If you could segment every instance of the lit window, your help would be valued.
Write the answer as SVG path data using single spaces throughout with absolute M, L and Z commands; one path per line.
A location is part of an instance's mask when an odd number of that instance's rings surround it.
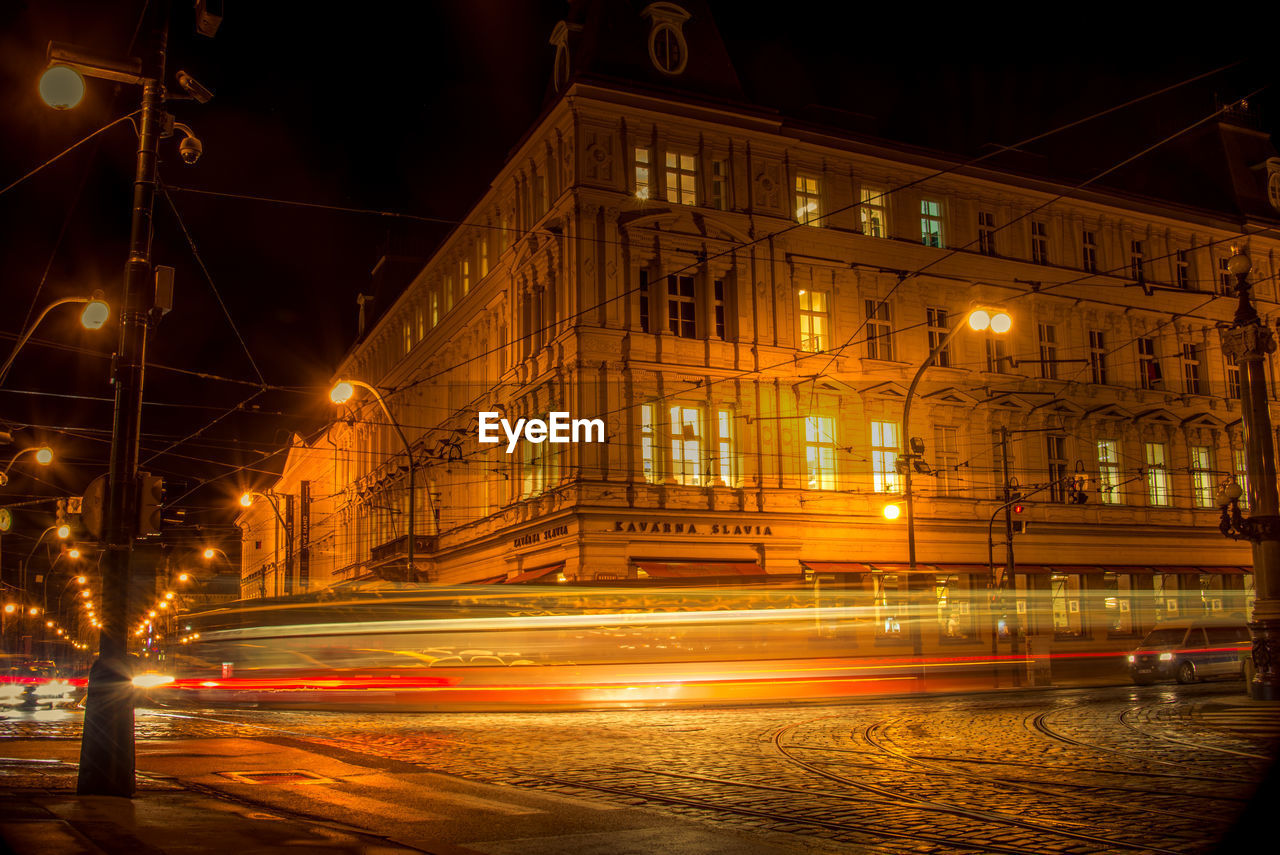
M 1080 605 L 1082 597 L 1081 584 L 1082 577 L 1078 574 L 1068 575 L 1054 575 L 1050 576 L 1050 604 L 1055 635 L 1078 636 L 1082 633 L 1082 612 Z
M 978 214 L 978 225 L 979 253 L 993 257 L 996 253 L 995 246 L 996 231 L 994 213 L 981 211 Z
M 1133 576 L 1129 574 L 1120 574 L 1108 572 L 1103 575 L 1103 603 L 1108 630 L 1113 633 L 1127 634 L 1133 631 L 1132 617 L 1133 613 Z
M 1235 289 L 1235 277 L 1229 272 L 1229 257 L 1221 257 L 1218 262 L 1219 272 L 1219 294 L 1224 295 L 1230 295 L 1234 293 Z
M 1240 369 L 1238 360 L 1233 354 L 1224 354 L 1226 365 L 1227 397 L 1238 401 L 1241 397 L 1241 390 Z
M 939 248 L 944 247 L 943 231 L 942 202 L 934 200 L 925 199 L 921 201 L 921 240 L 924 245 Z
M 718 478 L 721 486 L 735 487 L 740 486 L 737 475 L 736 458 L 733 445 L 733 413 L 729 410 L 718 410 L 717 417 L 716 451 L 714 461 L 715 470 L 714 477 Z
M 1155 349 L 1155 338 L 1141 338 L 1137 340 L 1139 359 L 1139 380 L 1141 388 L 1151 390 L 1160 388 L 1162 384 L 1162 374 L 1160 364 Z
M 460 276 L 462 295 L 468 295 L 471 283 L 471 260 L 463 258 L 460 263 Z
M 1144 242 L 1140 240 L 1134 240 L 1130 242 L 1130 258 L 1131 274 L 1132 278 L 1139 282 L 1145 282 L 1145 251 Z
M 444 309 L 446 313 L 452 309 L 454 301 L 454 280 L 451 274 L 444 277 Z
M 657 483 L 657 473 L 655 457 L 655 439 L 654 406 L 650 404 L 644 404 L 641 408 L 641 444 L 642 474 L 646 483 Z
M 690 154 L 668 151 L 666 155 L 666 176 L 667 200 L 675 204 L 688 205 L 696 205 L 696 157 Z
M 817 416 L 809 416 L 806 420 L 806 441 L 805 446 L 808 488 L 819 490 L 836 490 L 834 419 Z
M 700 408 L 677 405 L 670 408 L 671 461 L 671 471 L 674 482 L 686 486 L 699 486 L 703 485 L 701 412 Z
M 861 187 L 860 214 L 863 235 L 883 238 L 889 236 L 886 200 L 885 192 L 879 188 L 867 187 Z
M 894 361 L 894 347 L 890 309 L 888 303 L 868 298 L 865 302 L 866 317 L 867 357 L 871 359 Z
M 1188 394 L 1201 394 L 1200 363 L 1198 349 L 1195 344 L 1186 343 L 1182 345 L 1182 356 L 1184 380 L 1184 391 Z
M 823 291 L 802 289 L 798 292 L 800 325 L 800 349 L 809 352 L 822 352 L 828 349 L 828 294 Z
M 796 220 L 801 224 L 820 225 L 821 213 L 820 187 L 819 178 L 798 173 L 795 180 L 796 198 Z
M 1096 273 L 1098 270 L 1098 256 L 1095 232 L 1087 230 L 1082 231 L 1082 246 L 1083 250 L 1082 265 L 1084 270 L 1091 273 Z
M 1160 507 L 1170 506 L 1171 498 L 1169 474 L 1167 466 L 1166 448 L 1163 443 L 1150 443 L 1145 443 L 1145 455 L 1147 470 L 1148 499 L 1150 505 Z
M 634 152 L 635 174 L 635 196 L 640 199 L 649 199 L 651 194 L 651 178 L 650 149 L 643 147 L 635 147 Z
M 714 159 L 711 163 L 711 207 L 721 210 L 727 210 L 729 206 L 729 162 L 725 159 Z
M 439 322 L 439 294 L 434 288 L 430 294 L 430 321 L 433 329 Z
M 1120 481 L 1120 473 L 1118 441 L 1111 439 L 1097 440 L 1097 447 L 1099 479 L 1099 489 L 1103 504 L 1119 504 L 1122 500 Z
M 1178 288 L 1186 290 L 1190 288 L 1190 269 L 1189 254 L 1187 250 L 1180 249 L 1175 251 L 1175 264 L 1176 284 Z
M 1042 323 L 1038 325 L 1040 364 L 1040 378 L 1058 380 L 1057 359 L 1056 326 Z
M 426 310 L 420 303 L 416 308 L 417 338 L 420 340 L 426 337 Z
M 1046 453 L 1049 484 L 1049 501 L 1056 502 L 1062 502 L 1066 501 L 1067 483 L 1067 463 L 1065 445 L 1065 437 L 1061 436 L 1049 435 L 1046 439 Z
M 1035 263 L 1044 265 L 1049 263 L 1048 254 L 1047 224 L 1039 221 L 1031 221 L 1032 260 Z
M 880 493 L 900 493 L 902 489 L 901 476 L 898 471 L 897 462 L 900 452 L 900 428 L 897 422 L 872 421 L 871 426 L 871 443 L 873 478 L 873 491 Z
M 488 235 L 484 235 L 478 242 L 478 276 L 482 279 L 488 274 L 489 268 L 489 254 Z
M 1242 491 L 1238 502 L 1241 508 L 1247 510 L 1249 506 L 1249 499 L 1247 463 L 1247 456 L 1245 448 L 1235 448 L 1232 452 L 1233 468 L 1235 481 Z
M 926 324 L 929 353 L 933 353 L 946 338 L 949 332 L 947 310 L 939 308 L 926 307 Z M 952 357 L 950 345 L 937 352 L 933 364 L 939 367 L 949 367 L 952 363 Z
M 547 462 L 550 446 L 547 442 L 537 443 L 526 441 L 521 444 L 521 499 L 531 498 L 544 492 L 547 484 Z
M 1092 382 L 1101 385 L 1107 384 L 1107 354 L 1105 343 L 1104 333 L 1099 330 L 1089 330 L 1089 356 Z
M 406 318 L 403 324 L 403 339 L 404 353 L 408 354 L 411 350 L 413 346 L 413 328 L 411 320 Z
M 940 575 L 935 577 L 935 589 L 939 630 L 944 638 L 962 639 L 968 638 L 973 631 L 974 610 L 970 608 L 968 590 L 959 575 Z
M 671 333 L 679 337 L 696 338 L 696 317 L 695 284 L 692 276 L 668 276 L 668 326 Z
M 1191 446 L 1190 452 L 1194 505 L 1201 508 L 1211 508 L 1216 506 L 1216 500 L 1214 481 L 1211 462 L 1211 454 L 1209 446 Z
M 958 447 L 958 428 L 950 426 L 935 426 L 935 446 L 936 462 L 935 471 L 938 494 L 944 496 L 956 495 L 959 487 L 958 473 L 960 462 Z
M 874 603 L 876 621 L 875 632 L 876 636 L 898 636 L 902 635 L 901 622 L 898 618 L 900 610 L 904 609 L 906 599 L 899 591 L 899 576 L 895 574 L 884 574 L 878 571 L 873 571 Z

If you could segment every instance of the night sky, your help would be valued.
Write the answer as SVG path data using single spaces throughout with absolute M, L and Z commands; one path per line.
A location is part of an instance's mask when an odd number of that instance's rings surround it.
M 235 514 L 230 502 L 244 487 L 268 485 L 291 431 L 313 432 L 330 414 L 323 387 L 356 335 L 356 294 L 371 289 L 370 271 L 384 251 L 425 258 L 478 198 L 543 107 L 553 53 L 547 38 L 568 4 L 509 0 L 450 0 L 446 2 L 331 4 L 232 3 L 215 40 L 194 36 L 189 3 L 175 3 L 168 70 L 185 69 L 217 94 L 209 104 L 179 101 L 169 109 L 204 142 L 204 157 L 191 168 L 177 157 L 177 138 L 162 143 L 161 178 L 209 275 L 207 279 L 166 196 L 157 196 L 154 261 L 177 268 L 176 308 L 152 334 L 144 413 L 143 468 L 165 475 L 190 525 L 226 526 Z M 778 7 L 719 1 L 711 4 L 744 88 L 755 101 L 791 116 L 973 156 L 1229 63 L 1239 64 L 1197 84 L 1036 145 L 1006 161 L 1009 166 L 1080 178 L 1205 115 L 1218 97 L 1228 101 L 1275 82 L 1277 68 L 1260 60 L 1266 22 L 1234 18 L 1217 32 L 1205 23 L 1122 16 L 1111 10 L 1055 5 L 1056 20 L 1043 22 L 982 7 L 965 7 L 953 19 L 931 18 L 919 6 L 888 14 L 840 4 L 795 4 L 793 16 L 779 19 Z M 1 351 L 50 300 L 99 288 L 118 301 L 125 253 L 135 137 L 124 122 L 0 195 Z M 111 418 L 109 366 L 116 330 L 83 331 L 76 310 L 61 309 L 44 322 L 0 388 L 0 421 L 14 433 L 15 447 L 48 442 L 61 452 L 58 464 L 36 472 L 21 463 L 0 504 L 75 493 L 106 468 Z M 78 109 L 57 113 L 40 103 L 35 87 L 49 40 L 69 42 L 105 56 L 129 56 L 143 3 L 61 2 L 0 3 L 0 188 L 98 128 L 138 107 L 138 89 L 94 80 Z M 10 570 L 53 515 L 50 501 L 18 511 L 18 530 L 3 540 L 4 567 Z M 181 188 L 416 215 L 436 223 L 194 194 Z M 1268 87 L 1252 100 L 1270 131 L 1280 114 L 1277 92 Z M 172 530 L 168 542 L 196 542 L 214 530 Z

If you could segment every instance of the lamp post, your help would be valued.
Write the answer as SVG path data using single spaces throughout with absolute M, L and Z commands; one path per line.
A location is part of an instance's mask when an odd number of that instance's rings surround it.
M 392 414 L 380 393 L 372 386 L 359 380 L 347 379 L 336 383 L 330 393 L 330 398 L 333 403 L 340 405 L 346 403 L 353 397 L 355 387 L 363 388 L 372 394 L 397 433 L 403 445 L 407 459 L 408 479 L 407 576 L 412 582 L 417 580 L 415 561 L 416 531 L 415 526 L 416 508 L 415 469 L 412 448 L 399 423 Z
M 81 316 L 81 323 L 86 329 L 95 330 L 103 326 L 110 314 L 110 308 L 100 290 L 95 290 L 91 297 L 75 297 L 59 299 L 45 307 L 36 319 L 19 338 L 11 353 L 0 368 L 0 384 L 3 382 L 16 357 L 40 324 L 52 310 L 60 306 L 70 304 L 86 304 Z
M 78 794 L 132 797 L 135 789 L 132 670 L 127 654 L 127 608 L 131 558 L 139 497 L 138 458 L 146 347 L 149 328 L 157 319 L 151 252 L 159 140 L 178 126 L 164 110 L 166 73 L 165 68 L 171 2 L 149 4 L 143 56 L 122 62 L 93 56 L 57 43 L 49 46 L 51 64 L 40 84 L 41 93 L 53 108 L 66 109 L 81 100 L 85 76 L 140 86 L 142 91 L 128 249 L 120 313 L 118 345 L 113 363 L 114 410 L 109 468 L 103 513 L 102 610 L 99 655 L 90 672 L 77 787 Z M 185 162 L 194 163 L 200 151 L 188 129 L 179 128 L 186 135 L 178 148 Z M 177 83 L 198 101 L 208 100 L 208 91 L 180 73 Z
M 913 448 L 910 430 L 910 415 L 916 390 L 927 369 L 934 364 L 936 358 L 966 326 L 976 332 L 990 331 L 997 334 L 1007 333 L 1012 328 L 1012 319 L 1005 311 L 991 308 L 975 308 L 968 313 L 962 321 L 957 322 L 931 350 L 927 358 L 918 368 L 907 390 L 903 407 L 902 432 L 908 448 Z M 903 496 L 906 518 L 908 549 L 908 575 L 907 580 L 908 602 L 914 607 L 914 599 L 911 595 L 916 568 L 915 519 L 912 474 L 922 454 L 913 450 L 900 456 L 905 463 L 903 475 Z M 918 661 L 923 654 L 923 648 L 919 614 L 911 614 L 913 655 Z
M 1235 495 L 1222 502 L 1222 533 L 1234 538 L 1242 536 L 1252 542 L 1253 568 L 1257 595 L 1251 627 L 1254 674 L 1249 691 L 1255 700 L 1280 701 L 1280 500 L 1277 495 L 1275 456 L 1263 358 L 1277 349 L 1272 331 L 1263 323 L 1250 299 L 1248 277 L 1252 264 L 1248 257 L 1239 253 L 1228 260 L 1228 271 L 1236 277 L 1239 302 L 1231 325 L 1220 331 L 1223 352 L 1238 361 L 1241 378 L 1241 409 L 1246 456 L 1247 486 L 1251 515 L 1241 517 Z
M 32 446 L 18 451 L 0 473 L 0 487 L 7 486 L 9 479 L 9 470 L 23 454 L 32 453 L 39 464 L 47 466 L 53 461 L 53 450 L 47 446 Z

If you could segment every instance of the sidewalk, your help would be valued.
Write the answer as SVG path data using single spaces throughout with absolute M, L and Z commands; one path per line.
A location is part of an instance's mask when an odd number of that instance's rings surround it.
M 75 795 L 78 740 L 5 740 L 0 749 L 0 852 L 22 855 L 254 855 L 281 853 L 488 855 L 649 855 L 656 852 L 678 852 L 682 855 L 801 855 L 790 841 L 723 831 L 667 814 L 633 806 L 590 802 L 563 795 L 474 782 L 335 751 L 308 750 L 291 740 L 203 739 L 138 742 L 138 791 L 133 799 Z M 856 845 L 840 851 L 862 852 Z

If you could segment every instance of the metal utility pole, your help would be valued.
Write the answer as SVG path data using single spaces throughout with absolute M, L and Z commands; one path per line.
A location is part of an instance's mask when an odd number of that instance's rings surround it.
M 1230 536 L 1241 535 L 1252 542 L 1253 566 L 1257 594 L 1252 623 L 1252 653 L 1255 672 L 1249 691 L 1255 700 L 1280 701 L 1280 500 L 1277 495 L 1277 470 L 1264 367 L 1265 356 L 1277 349 L 1274 335 L 1259 316 L 1250 299 L 1247 277 L 1252 264 L 1247 256 L 1235 255 L 1228 261 L 1228 271 L 1237 278 L 1239 302 L 1232 324 L 1220 332 L 1223 352 L 1238 361 L 1241 378 L 1241 406 L 1246 454 L 1247 482 L 1250 516 L 1242 519 L 1234 499 L 1229 500 L 1232 514 L 1223 506 L 1223 531 Z
M 165 115 L 163 108 L 169 2 L 152 3 L 148 55 L 144 56 L 142 82 L 143 89 L 132 208 L 129 253 L 125 268 L 119 343 L 114 362 L 113 383 L 115 392 L 112 439 L 104 516 L 104 553 L 102 561 L 102 620 L 99 655 L 90 672 L 77 787 L 78 794 L 131 797 L 135 790 L 135 759 L 132 666 L 127 656 L 127 613 L 133 540 L 137 523 L 139 441 L 146 346 L 153 305 L 151 250 L 158 147 Z

